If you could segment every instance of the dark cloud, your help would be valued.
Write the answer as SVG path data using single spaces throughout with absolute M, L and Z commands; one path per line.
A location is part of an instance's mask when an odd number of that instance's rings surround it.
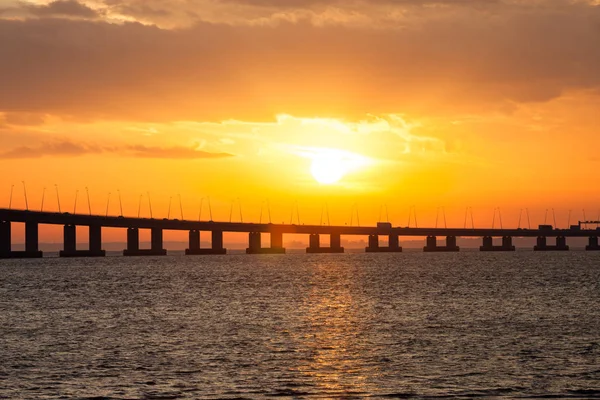
M 600 8 L 580 3 L 564 5 L 491 15 L 463 13 L 440 19 L 426 19 L 401 29 L 360 28 L 336 25 L 318 26 L 308 23 L 283 23 L 273 26 L 232 26 L 201 23 L 189 29 L 167 30 L 135 23 L 113 24 L 86 21 L 45 19 L 18 21 L 0 20 L 0 88 L 0 111 L 23 111 L 87 117 L 153 120 L 264 119 L 281 112 L 300 115 L 354 115 L 368 113 L 408 112 L 437 113 L 446 111 L 476 112 L 484 107 L 506 108 L 506 102 L 546 101 L 572 89 L 592 89 L 600 86 Z
M 74 0 L 57 0 L 44 5 L 29 5 L 23 6 L 32 14 L 39 17 L 72 17 L 91 18 L 95 18 L 99 16 L 98 12 L 87 6 Z
M 13 113 L 6 113 L 4 116 L 4 122 L 8 125 L 12 125 L 33 126 L 40 125 L 44 124 L 46 120 L 46 116 L 44 114 L 34 113 L 30 113 L 17 112 Z
M 80 156 L 86 154 L 97 153 L 101 153 L 103 150 L 97 147 L 65 141 L 50 143 L 44 143 L 36 147 L 28 146 L 20 146 L 0 154 L 0 159 L 11 159 L 34 158 L 39 158 L 45 156 Z
M 232 157 L 232 154 L 224 153 L 213 153 L 199 150 L 190 147 L 176 146 L 164 147 L 137 145 L 123 146 L 100 146 L 75 142 L 64 140 L 65 141 L 49 142 L 43 143 L 37 146 L 20 146 L 6 151 L 0 154 L 0 159 L 15 159 L 38 158 L 49 156 L 66 157 L 80 156 L 90 154 L 106 154 L 111 153 L 125 156 L 145 158 L 184 159 L 210 159 Z

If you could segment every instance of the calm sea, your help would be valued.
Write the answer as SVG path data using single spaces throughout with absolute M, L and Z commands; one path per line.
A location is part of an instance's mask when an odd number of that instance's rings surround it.
M 306 398 L 413 397 L 523 397 L 600 398 L 600 253 L 571 252 L 563 253 L 432 253 L 255 256 L 239 255 L 196 257 L 74 259 L 0 260 L 0 398 L 184 399 L 207 398 L 230 399 L 276 397 Z

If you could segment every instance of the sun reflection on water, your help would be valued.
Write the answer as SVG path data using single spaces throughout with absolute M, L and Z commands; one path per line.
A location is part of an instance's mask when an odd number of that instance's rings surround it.
M 356 395 L 369 392 L 368 377 L 366 373 L 370 368 L 366 365 L 368 346 L 364 338 L 365 322 L 358 310 L 359 305 L 355 303 L 351 290 L 351 282 L 341 281 L 335 267 L 329 263 L 316 267 L 315 273 L 322 276 L 309 283 L 312 287 L 302 304 L 302 310 L 298 313 L 304 316 L 305 329 L 304 337 L 300 338 L 305 355 L 299 360 L 298 371 L 313 384 L 318 392 L 330 395 Z

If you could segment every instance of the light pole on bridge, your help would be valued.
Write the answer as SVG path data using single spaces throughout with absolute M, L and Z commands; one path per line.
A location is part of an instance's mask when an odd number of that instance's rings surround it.
M 14 184 L 11 184 L 11 187 L 9 201 L 9 209 L 13 208 L 12 207 L 12 198 L 13 194 Z
M 44 203 L 46 187 L 44 187 L 43 190 L 42 198 L 41 203 L 40 211 L 43 212 Z
M 57 184 L 54 184 L 57 198 L 57 202 L 59 213 L 62 213 L 61 208 L 59 193 L 58 186 Z
M 29 210 L 28 203 L 26 188 L 25 182 L 23 180 L 22 182 L 24 193 L 26 208 L 26 210 Z
M 76 214 L 76 207 L 77 203 L 78 195 L 79 190 L 77 188 L 75 196 L 74 205 L 73 214 Z

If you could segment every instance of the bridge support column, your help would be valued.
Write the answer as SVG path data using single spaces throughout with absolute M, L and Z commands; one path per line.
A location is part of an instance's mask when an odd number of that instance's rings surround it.
M 0 258 L 39 258 L 43 257 L 43 252 L 38 250 L 38 226 L 37 222 L 31 222 L 29 221 L 25 223 L 25 251 L 13 251 L 11 243 L 11 221 L 2 221 L 0 224 Z
M 191 251 L 196 251 L 200 249 L 201 248 L 200 239 L 200 231 L 196 230 L 190 230 L 189 233 L 189 246 L 186 252 L 187 253 Z
M 556 239 L 556 245 L 547 245 L 547 238 L 543 236 L 537 237 L 537 245 L 534 247 L 534 251 L 568 251 L 569 247 L 566 243 L 566 238 L 563 236 L 558 236 Z
M 0 258 L 39 258 L 43 257 L 43 252 L 38 249 L 38 223 L 29 221 L 25 223 L 25 251 L 13 251 L 11 243 L 11 221 L 0 221 Z
M 37 222 L 27 221 L 25 224 L 25 251 L 11 251 L 11 258 L 39 258 L 43 257 L 43 252 L 39 250 L 39 227 Z
M 128 228 L 127 231 L 127 251 L 133 253 L 133 252 L 137 252 L 139 249 L 139 229 L 137 228 Z
M 493 239 L 490 235 L 483 238 L 483 244 L 480 248 L 480 251 L 516 251 L 515 246 L 512 245 L 512 237 L 506 236 L 502 238 L 502 244 L 499 246 L 495 246 L 493 243 Z
M 490 236 L 484 236 L 482 242 L 482 246 L 480 246 L 480 251 L 494 251 L 493 238 Z
M 433 236 L 428 236 L 426 239 L 426 244 L 424 247 L 424 251 L 427 252 L 435 252 L 437 248 L 437 237 Z
M 70 256 L 74 256 L 76 252 L 76 225 L 65 225 L 63 229 L 63 250 L 58 254 L 62 257 Z
M 106 255 L 106 251 L 102 249 L 102 227 L 99 225 L 93 225 L 89 227 L 89 256 L 94 257 L 103 257 Z
M 317 234 L 310 234 L 309 237 L 309 247 L 307 247 L 306 252 L 309 253 L 319 253 L 321 252 L 320 241 L 320 236 Z
M 271 247 L 267 248 L 263 248 L 261 244 L 261 232 L 250 232 L 249 235 L 249 248 L 245 249 L 247 254 L 284 254 L 285 250 L 282 244 L 283 241 L 281 232 L 275 232 L 271 233 Z
M 101 226 L 99 225 L 89 226 L 89 250 L 76 250 L 76 225 L 64 225 L 64 247 L 59 253 L 59 257 L 101 257 L 105 256 L 105 251 L 101 249 Z
M 274 249 L 283 249 L 283 233 L 279 232 L 271 232 L 270 235 L 270 239 L 271 248 Z
M 569 246 L 568 246 L 566 241 L 566 237 L 562 236 L 560 236 L 556 238 L 556 246 L 557 250 L 566 251 L 570 250 L 569 249 Z
M 343 253 L 344 249 L 341 245 L 341 236 L 338 234 L 331 234 L 330 239 L 330 247 L 320 247 L 320 238 L 319 234 L 311 234 L 309 238 L 309 246 L 306 250 L 307 253 Z
M 547 238 L 545 237 L 539 236 L 538 238 L 537 236 L 536 244 L 534 247 L 534 251 L 543 251 L 547 250 Z
M 378 235 L 369 235 L 368 240 L 368 245 L 365 249 L 366 252 L 378 252 L 379 250 L 379 240 Z
M 123 251 L 124 256 L 134 256 L 139 255 L 139 228 L 127 228 L 127 248 Z
M 64 241 L 63 246 L 65 251 L 74 253 L 76 250 L 76 226 L 74 225 L 65 225 L 64 228 L 64 235 L 63 233 Z
M 589 237 L 589 243 L 586 247 L 586 250 L 589 251 L 600 251 L 600 248 L 598 238 L 597 236 L 592 236 L 594 237 Z
M 26 242 L 25 245 L 25 251 L 35 257 L 41 257 L 41 253 L 39 251 L 39 226 L 37 222 L 26 222 L 25 229 Z
M 331 234 L 330 237 L 330 247 L 334 253 L 343 253 L 344 249 L 341 245 L 341 235 L 339 234 Z
M 388 238 L 388 244 L 391 249 L 395 249 L 399 248 L 399 236 L 397 235 L 389 235 Z
M 212 231 L 211 238 L 212 236 L 212 242 L 211 246 L 214 253 L 212 254 L 226 254 L 226 250 L 223 246 L 223 232 L 221 231 Z
M 201 248 L 201 241 L 200 243 L 201 236 L 199 230 L 191 230 L 189 233 L 189 248 L 185 250 L 185 255 L 211 255 L 226 254 L 226 251 L 223 247 L 223 235 L 221 231 L 212 231 L 212 244 L 211 248 Z
M 10 258 L 11 254 L 11 223 L 8 221 L 0 221 L 0 258 Z
M 446 246 L 437 246 L 437 237 L 433 236 L 428 236 L 426 241 L 426 245 L 424 248 L 424 252 L 457 252 L 461 249 L 457 245 L 456 236 L 446 236 Z
M 504 236 L 502 239 L 502 247 L 504 251 L 514 251 L 517 249 L 516 248 L 513 244 L 512 237 L 508 236 Z
M 250 232 L 249 235 L 249 246 L 246 250 L 247 255 L 248 254 L 256 254 L 260 253 L 261 247 L 261 233 L 259 232 Z
M 127 228 L 127 249 L 123 251 L 124 256 L 163 256 L 167 254 L 167 251 L 161 247 L 163 247 L 163 233 L 161 228 L 151 228 L 151 249 L 139 249 L 139 228 Z
M 151 255 L 166 255 L 167 253 L 166 249 L 163 248 L 163 230 L 160 228 L 151 228 Z
M 388 247 L 379 247 L 379 235 L 369 235 L 368 243 L 368 247 L 364 250 L 368 253 L 398 252 L 402 252 L 402 248 L 399 245 L 399 237 L 396 235 L 388 235 Z

